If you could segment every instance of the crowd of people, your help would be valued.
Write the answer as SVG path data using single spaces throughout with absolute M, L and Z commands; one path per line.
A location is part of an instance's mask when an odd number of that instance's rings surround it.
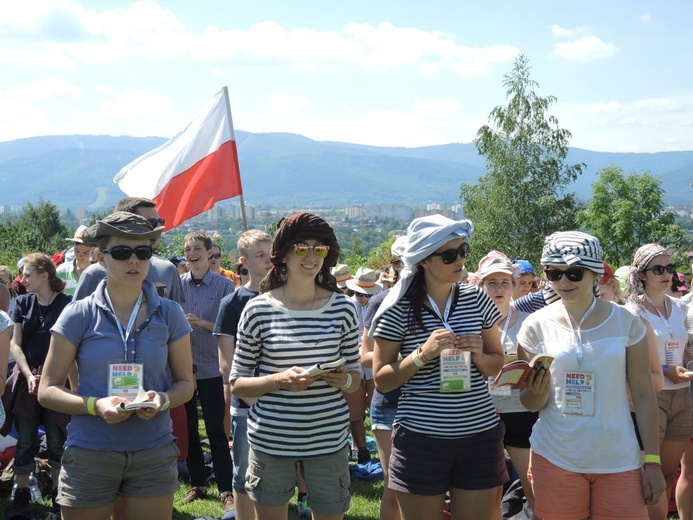
M 617 519 L 665 520 L 673 499 L 681 519 L 693 520 L 693 340 L 693 314 L 687 280 L 673 265 L 670 250 L 650 243 L 635 251 L 631 264 L 614 270 L 604 260 L 599 239 L 579 231 L 559 231 L 546 238 L 538 270 L 526 259 L 512 259 L 500 251 L 486 251 L 476 266 L 465 265 L 473 243 L 473 223 L 434 215 L 417 218 L 391 246 L 390 264 L 374 269 L 340 263 L 340 247 L 330 223 L 312 213 L 295 213 L 281 221 L 274 238 L 260 230 L 245 231 L 238 239 L 239 260 L 225 270 L 222 247 L 203 231 L 186 234 L 182 254 L 165 259 L 155 255 L 165 225 L 151 199 L 125 198 L 113 213 L 75 231 L 68 250 L 52 256 L 33 251 L 18 261 L 19 275 L 0 265 L 0 384 L 2 432 L 16 437 L 14 507 L 27 506 L 42 426 L 54 484 L 50 499 L 65 519 L 171 518 L 183 460 L 191 485 L 183 504 L 207 497 L 207 473 L 198 423 L 201 408 L 221 505 L 239 520 L 288 518 L 288 505 L 298 488 L 298 513 L 301 518 L 340 520 L 351 506 L 349 462 L 370 462 L 365 418 L 368 414 L 385 480 L 380 509 L 381 520 L 500 519 L 504 486 L 515 477 L 524 500 L 514 517 L 550 520 Z M 511 386 L 496 380 L 505 364 L 527 361 L 522 380 Z

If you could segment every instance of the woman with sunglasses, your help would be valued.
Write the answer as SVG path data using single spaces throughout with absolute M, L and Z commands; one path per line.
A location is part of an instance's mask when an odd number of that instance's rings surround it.
M 69 305 L 51 330 L 53 337 L 39 387 L 39 401 L 46 407 L 72 415 L 63 457 L 57 500 L 61 507 L 62 518 L 85 520 L 109 519 L 119 495 L 123 497 L 127 518 L 171 519 L 174 494 L 178 487 L 177 459 L 179 454 L 172 432 L 168 408 L 182 405 L 191 398 L 193 391 L 192 361 L 190 347 L 190 327 L 180 306 L 173 301 L 159 297 L 155 285 L 145 280 L 153 253 L 152 244 L 161 234 L 163 227 L 153 228 L 147 219 L 132 213 L 116 212 L 98 221 L 83 234 L 84 244 L 99 247 L 98 260 L 106 270 L 107 276 L 92 295 Z M 79 373 L 79 387 L 72 391 L 63 386 L 67 373 L 76 362 Z M 146 401 L 140 408 L 127 409 L 123 406 Z
M 483 290 L 475 285 L 461 284 L 472 228 L 470 220 L 454 221 L 440 214 L 415 219 L 408 227 L 403 255 L 404 268 L 399 282 L 391 289 L 376 313 L 371 328 L 375 341 L 373 361 L 376 385 L 384 393 L 401 386 L 402 392 L 394 422 L 388 484 L 395 492 L 403 520 L 440 518 L 446 494 L 450 494 L 453 519 L 500 519 L 501 486 L 508 479 L 503 448 L 504 427 L 495 411 L 484 376 L 495 376 L 503 365 L 503 352 L 496 323 L 501 316 L 493 302 Z
M 41 253 L 31 253 L 25 257 L 22 281 L 28 293 L 18 297 L 13 311 L 14 331 L 11 344 L 11 352 L 16 362 L 10 381 L 12 390 L 7 397 L 11 404 L 6 411 L 13 419 L 18 434 L 15 467 L 17 486 L 13 503 L 19 506 L 25 506 L 30 502 L 29 479 L 35 468 L 35 458 L 40 449 L 39 426 L 45 427 L 49 461 L 57 484 L 57 477 L 60 473 L 60 465 L 69 417 L 49 410 L 38 404 L 36 395 L 49 348 L 51 328 L 72 298 L 63 292 L 66 282 L 58 278 L 55 266 L 49 256 Z M 56 499 L 54 489 L 52 499 Z
M 531 370 L 520 395 L 523 406 L 540 414 L 531 434 L 530 478 L 535 498 L 535 514 L 537 518 L 612 519 L 647 520 L 648 514 L 646 504 L 656 503 L 665 487 L 659 463 L 659 448 L 656 431 L 657 409 L 651 380 L 645 324 L 638 317 L 626 309 L 596 297 L 599 277 L 603 274 L 602 249 L 597 238 L 578 231 L 556 232 L 546 238 L 541 259 L 546 278 L 561 300 L 532 314 L 525 320 L 518 336 L 518 356 L 526 361 L 538 354 L 550 354 L 554 359 L 548 370 L 542 367 Z M 627 392 L 627 383 L 630 389 L 638 425 L 645 450 L 644 466 L 631 418 Z
M 317 520 L 341 520 L 349 507 L 348 433 L 349 421 L 348 409 L 342 392 L 354 392 L 360 385 L 360 368 L 358 346 L 358 319 L 354 305 L 339 289 L 329 269 L 336 265 L 340 250 L 333 230 L 324 219 L 309 213 L 296 213 L 282 222 L 273 241 L 271 257 L 273 267 L 261 285 L 263 293 L 248 302 L 241 315 L 230 380 L 233 394 L 240 398 L 259 398 L 248 414 L 249 467 L 246 476 L 246 490 L 253 501 L 258 520 L 274 520 L 288 517 L 288 501 L 293 497 L 296 483 L 295 465 L 297 461 L 306 484 L 313 518 Z M 306 370 L 314 364 L 344 360 L 344 365 L 311 377 Z
M 669 295 L 672 279 L 677 273 L 667 249 L 657 244 L 647 244 L 637 250 L 630 268 L 624 292 L 628 308 L 650 324 L 655 333 L 660 361 L 664 375 L 664 389 L 657 393 L 659 412 L 659 438 L 662 461 L 662 471 L 667 482 L 667 492 L 656 505 L 650 508 L 650 516 L 653 520 L 666 519 L 670 494 L 684 449 L 693 434 L 691 415 L 693 406 L 690 393 L 691 377 L 685 375 L 686 369 L 684 360 L 688 339 L 686 324 L 687 305 Z

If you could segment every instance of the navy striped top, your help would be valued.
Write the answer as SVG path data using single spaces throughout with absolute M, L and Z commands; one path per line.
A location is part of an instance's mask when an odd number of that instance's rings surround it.
M 469 436 L 494 428 L 499 421 L 484 377 L 473 363 L 471 373 L 472 383 L 470 392 L 440 393 L 440 360 L 436 358 L 428 363 L 403 385 L 395 422 L 410 430 L 433 437 L 454 438 Z M 426 331 L 415 325 L 410 300 L 402 299 L 382 315 L 375 325 L 374 337 L 401 343 L 401 357 L 406 357 L 427 340 L 432 332 L 444 326 L 441 318 L 425 305 L 422 316 Z M 448 322 L 457 335 L 470 333 L 481 334 L 482 329 L 492 328 L 501 315 L 494 303 L 481 288 L 470 284 L 458 284 L 451 307 Z
M 240 318 L 236 347 L 230 378 L 232 382 L 239 377 L 253 377 L 257 368 L 259 377 L 284 371 L 295 366 L 307 368 L 317 363 L 345 358 L 347 371 L 360 371 L 360 359 L 358 347 L 358 319 L 354 305 L 343 294 L 333 293 L 323 308 L 312 310 L 290 310 L 265 293 L 249 301 Z M 349 414 L 342 392 L 317 379 L 306 391 L 298 392 L 276 390 L 260 397 L 250 410 L 248 417 L 248 439 L 254 450 L 280 457 L 305 458 L 329 455 L 345 447 L 347 443 Z

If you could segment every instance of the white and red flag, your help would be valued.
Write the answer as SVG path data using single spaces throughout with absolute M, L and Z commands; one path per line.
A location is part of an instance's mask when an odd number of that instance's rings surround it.
M 227 91 L 225 86 L 214 98 L 205 110 L 180 133 L 159 147 L 141 156 L 126 166 L 114 177 L 114 181 L 127 196 L 150 198 L 154 200 L 159 213 L 166 221 L 166 229 L 175 227 L 192 217 L 212 208 L 217 201 L 242 195 L 242 189 L 236 144 Z

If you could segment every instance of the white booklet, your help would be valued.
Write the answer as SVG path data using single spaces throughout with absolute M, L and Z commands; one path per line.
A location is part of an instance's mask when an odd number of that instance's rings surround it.
M 149 397 L 146 391 L 140 386 L 138 390 L 138 393 L 134 401 L 128 404 L 124 403 L 120 403 L 118 410 L 121 411 L 128 411 L 140 409 L 145 408 L 157 408 L 157 405 L 152 401 L 148 401 Z
M 332 371 L 346 363 L 346 361 L 343 357 L 335 361 L 322 363 L 318 363 L 307 369 L 309 377 L 315 377 L 320 375 L 326 372 Z

